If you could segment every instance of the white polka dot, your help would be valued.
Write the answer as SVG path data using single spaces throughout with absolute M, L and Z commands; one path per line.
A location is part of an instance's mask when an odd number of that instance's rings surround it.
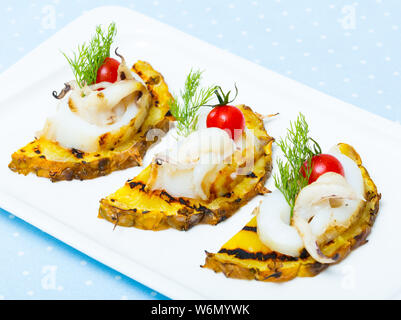
M 342 68 L 342 64 L 336 64 L 336 66 L 335 64 L 336 68 Z
M 18 237 L 19 235 L 19 233 L 17 232 L 15 232 L 12 234 L 14 237 Z
M 356 93 L 352 93 L 354 94 L 350 95 L 354 98 L 358 98 L 360 96 Z
M 62 286 L 58 286 L 57 289 L 59 291 L 63 291 L 64 289 L 64 287 Z
M 235 4 L 231 3 L 227 6 L 231 9 L 235 8 Z
M 321 81 L 317 84 L 320 86 L 324 86 L 325 84 L 325 82 Z
M 278 46 L 280 44 L 277 42 L 272 42 L 272 46 Z
M 23 270 L 22 275 L 27 276 L 29 275 L 29 271 L 24 271 Z
M 368 77 L 368 79 L 372 80 L 376 78 L 375 77 L 373 74 L 370 74 Z
M 384 107 L 388 110 L 391 110 L 392 108 L 392 106 L 391 105 L 387 105 Z
M 264 14 L 260 14 L 259 13 L 258 18 L 262 20 L 263 18 L 264 20 L 265 16 Z
M 280 56 L 279 59 L 280 60 L 282 61 L 286 59 L 285 58 L 284 56 Z
M 295 40 L 297 41 L 295 42 L 302 43 L 303 41 L 303 40 L 299 38 Z
M 223 35 L 221 34 L 217 34 L 217 38 L 222 39 L 223 37 Z
M 305 12 L 309 13 L 313 11 L 312 10 L 311 8 L 307 8 L 306 7 Z
M 24 254 L 24 252 L 22 251 L 18 251 L 17 254 L 19 256 L 23 256 Z
M 361 65 L 362 64 L 366 64 L 368 62 L 365 60 L 360 60 Z
M 34 295 L 34 291 L 30 290 L 28 292 L 27 290 L 27 295 L 32 296 Z
M 86 280 L 85 283 L 85 285 L 90 286 L 94 283 L 90 280 Z
M 383 90 L 378 90 L 377 93 L 378 94 L 380 95 L 383 94 Z
M 246 36 L 247 34 L 247 32 L 246 31 L 242 31 L 241 34 L 242 36 Z
M 295 28 L 295 26 L 294 25 L 290 25 L 289 28 L 290 30 L 294 30 Z
M 308 52 L 306 52 L 303 54 L 305 57 L 309 57 L 310 55 L 310 53 Z
M 283 11 L 282 14 L 284 16 L 288 16 L 288 12 L 287 11 Z
M 392 74 L 395 76 L 399 76 L 399 72 L 396 71 Z
M 386 62 L 387 61 L 391 61 L 391 58 L 389 57 L 385 57 Z
M 265 31 L 267 32 L 271 32 L 271 29 L 270 28 L 266 28 Z
M 390 12 L 386 12 L 385 11 L 384 16 L 390 16 Z
M 349 83 L 350 82 L 350 78 L 345 78 L 342 80 L 346 83 Z
M 53 250 L 53 247 L 49 246 L 45 248 L 47 249 L 46 250 L 50 252 L 51 251 Z
M 359 50 L 359 47 L 355 45 L 353 47 L 352 45 L 352 50 L 355 51 Z
M 318 27 L 319 26 L 319 22 L 315 21 L 311 24 L 315 27 Z
M 399 28 L 399 26 L 397 25 L 393 25 L 392 28 L 394 30 L 398 30 Z
M 128 300 L 127 296 L 123 295 L 122 297 L 121 295 L 121 300 Z
M 326 35 L 322 35 L 319 37 L 323 40 L 327 39 L 327 36 Z
M 212 25 L 216 25 L 218 22 L 216 20 L 212 20 L 211 23 Z
M 314 66 L 314 67 L 311 68 L 312 71 L 317 71 L 318 69 L 318 68 Z
M 328 53 L 331 54 L 335 53 L 334 52 L 334 50 L 332 49 L 328 49 Z

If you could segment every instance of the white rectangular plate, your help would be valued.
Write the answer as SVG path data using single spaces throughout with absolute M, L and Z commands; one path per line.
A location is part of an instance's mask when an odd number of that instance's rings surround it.
M 386 298 L 394 296 L 401 288 L 401 274 L 398 269 L 401 262 L 401 216 L 396 192 L 401 180 L 400 172 L 395 165 L 401 163 L 401 130 L 399 125 L 328 96 L 203 42 L 166 25 L 125 8 L 103 7 L 91 11 L 80 17 L 41 45 L 0 76 L 0 134 L 2 138 L 0 152 L 0 206 L 77 249 L 158 291 L 172 298 L 180 299 L 201 298 L 219 299 L 338 298 Z M 173 91 L 178 91 L 191 67 L 206 70 L 204 83 L 217 83 L 230 89 L 236 81 L 240 91 L 236 103 L 245 103 L 261 114 L 280 112 L 280 117 L 266 124 L 268 132 L 275 137 L 283 135 L 290 120 L 294 120 L 300 110 L 306 115 L 314 136 L 325 150 L 338 142 L 347 142 L 357 149 L 383 196 L 379 215 L 368 243 L 354 252 L 343 262 L 312 278 L 296 279 L 287 283 L 278 284 L 228 279 L 207 269 L 200 268 L 205 258 L 204 250 L 214 252 L 249 220 L 251 212 L 259 198 L 252 201 L 231 218 L 217 226 L 200 225 L 187 232 L 172 230 L 158 232 L 144 231 L 131 228 L 117 228 L 114 232 L 111 224 L 97 218 L 99 200 L 123 185 L 125 181 L 139 173 L 142 168 L 133 168 L 93 180 L 52 183 L 46 179 L 30 175 L 26 177 L 12 172 L 7 168 L 12 152 L 31 141 L 36 131 L 42 128 L 46 117 L 56 104 L 50 92 L 61 88 L 64 81 L 73 77 L 60 51 L 68 52 L 90 37 L 96 24 L 106 24 L 114 20 L 117 24 L 119 33 L 115 43 L 130 65 L 140 59 L 148 61 L 163 74 Z M 149 163 L 152 154 L 164 145 L 159 144 L 147 154 L 145 164 Z M 267 186 L 272 186 L 271 178 Z

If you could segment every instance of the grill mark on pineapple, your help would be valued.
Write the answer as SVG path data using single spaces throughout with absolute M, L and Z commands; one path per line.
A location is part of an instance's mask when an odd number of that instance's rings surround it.
M 227 249 L 223 248 L 218 252 L 221 253 L 226 253 L 226 254 L 234 256 L 236 258 L 243 260 L 256 260 L 260 261 L 275 260 L 279 260 L 284 262 L 287 261 L 298 261 L 298 258 L 279 254 L 275 252 L 272 252 L 265 254 L 261 252 L 249 252 L 240 248 L 231 249 Z
M 100 136 L 98 141 L 99 145 L 99 146 L 103 146 L 106 142 L 106 140 L 109 135 L 109 133 L 106 133 Z
M 275 278 L 277 279 L 281 277 L 282 276 L 282 272 L 276 272 L 264 278 L 264 280 L 266 280 L 270 278 Z
M 257 232 L 257 227 L 246 226 L 241 230 L 246 231 Z
M 83 158 L 84 154 L 85 153 L 81 151 L 74 148 L 73 149 L 72 147 L 71 152 L 76 158 L 81 159 Z
M 129 185 L 131 189 L 136 188 L 134 187 L 140 186 L 140 190 L 139 188 L 140 191 L 145 191 L 145 189 L 146 185 L 144 183 L 140 182 L 139 182 L 131 181 L 133 182 L 129 182 Z
M 198 212 L 205 214 L 212 214 L 212 215 L 214 214 L 213 211 L 206 207 L 201 205 L 199 205 L 199 207 L 194 206 L 193 209 Z
M 257 178 L 257 175 L 253 172 L 251 172 L 247 174 L 247 177 L 250 178 Z

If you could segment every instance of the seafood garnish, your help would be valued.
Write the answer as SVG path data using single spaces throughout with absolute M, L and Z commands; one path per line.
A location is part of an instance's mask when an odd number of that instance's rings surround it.
M 343 176 L 333 172 L 329 172 L 324 174 L 315 182 L 307 186 L 301 190 L 295 202 L 293 220 L 293 225 L 298 231 L 309 254 L 316 260 L 321 263 L 335 263 L 338 257 L 329 258 L 324 255 L 319 248 L 319 243 L 325 243 L 333 239 L 350 226 L 358 216 L 363 201 Z

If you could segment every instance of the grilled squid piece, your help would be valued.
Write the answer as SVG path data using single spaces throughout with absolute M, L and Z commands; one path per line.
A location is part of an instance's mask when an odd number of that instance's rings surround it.
M 298 195 L 295 203 L 292 222 L 303 241 L 305 248 L 314 259 L 321 263 L 327 264 L 336 262 L 337 256 L 331 258 L 324 255 L 318 246 L 332 240 L 349 227 L 359 216 L 364 199 L 358 193 L 347 181 L 344 177 L 336 173 L 329 172 L 319 177 L 314 183 L 303 188 Z
M 87 152 L 95 152 L 101 149 L 113 147 L 134 135 L 142 124 L 146 117 L 151 103 L 151 97 L 146 88 L 143 84 L 135 80 L 121 55 L 122 61 L 118 69 L 118 78 L 115 83 L 103 82 L 80 88 L 74 80 L 66 84 L 64 89 L 58 95 L 55 93 L 56 98 L 60 100 L 55 114 L 47 119 L 44 129 L 37 134 L 55 142 L 67 149 L 72 148 Z
M 147 185 L 150 190 L 164 190 L 174 197 L 182 197 L 205 200 L 209 199 L 211 191 L 211 187 L 221 169 L 230 162 L 232 156 L 236 150 L 236 146 L 233 141 L 225 131 L 218 128 L 206 128 L 194 132 L 180 142 L 173 148 L 157 155 L 156 155 L 152 164 L 150 178 Z
M 280 190 L 275 190 L 263 201 L 257 210 L 257 230 L 260 240 L 271 249 L 280 253 L 295 257 L 299 257 L 304 247 L 303 241 L 295 228 L 290 224 L 291 220 L 291 209 Z

